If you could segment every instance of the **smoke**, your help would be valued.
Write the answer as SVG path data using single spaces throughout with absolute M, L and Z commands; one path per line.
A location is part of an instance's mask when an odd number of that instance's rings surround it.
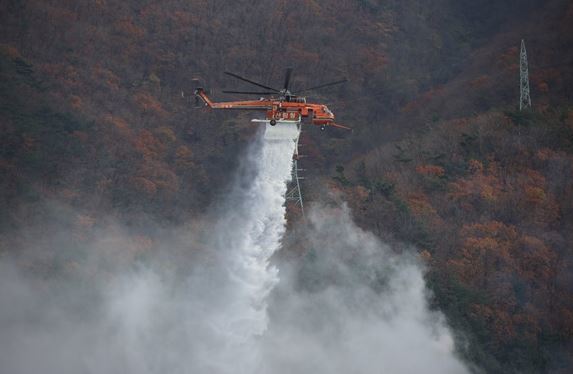
M 47 231 L 43 222 L 22 229 L 26 250 L 15 256 L 0 256 L 0 369 L 7 373 L 221 373 L 318 373 L 431 372 L 462 373 L 466 370 L 454 356 L 452 339 L 439 313 L 428 311 L 422 269 L 413 257 L 398 255 L 353 224 L 347 209 L 315 208 L 305 234 L 310 253 L 301 261 L 281 265 L 281 274 L 269 260 L 279 248 L 285 229 L 284 195 L 290 171 L 297 128 L 277 127 L 255 142 L 226 196 L 197 229 L 179 228 L 163 233 L 144 257 L 133 250 L 133 236 L 118 222 L 100 228 L 78 248 L 71 245 L 75 234 L 67 224 Z M 59 256 L 73 260 L 53 269 L 34 265 Z M 70 221 L 62 217 L 77 215 L 73 211 L 51 206 L 58 223 Z
M 417 259 L 411 254 L 396 254 L 373 235 L 358 228 L 353 222 L 348 208 L 344 205 L 336 208 L 316 207 L 311 212 L 305 239 L 310 251 L 302 262 L 286 265 L 281 270 L 281 284 L 276 288 L 271 311 L 273 319 L 263 345 L 266 369 L 262 372 L 287 373 L 463 373 L 468 371 L 454 354 L 454 342 L 441 313 L 429 311 L 422 269 Z

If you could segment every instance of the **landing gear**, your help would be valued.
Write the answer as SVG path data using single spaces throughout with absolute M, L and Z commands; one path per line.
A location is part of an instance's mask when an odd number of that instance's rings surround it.
M 271 120 L 269 121 L 271 122 L 269 122 L 271 126 L 275 126 L 277 123 L 277 121 L 273 119 Z

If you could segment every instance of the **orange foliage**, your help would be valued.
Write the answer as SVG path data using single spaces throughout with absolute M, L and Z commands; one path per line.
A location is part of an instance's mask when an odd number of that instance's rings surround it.
M 490 83 L 490 79 L 489 76 L 485 75 L 483 75 L 479 77 L 470 81 L 469 84 L 471 88 L 476 89 L 483 87 L 489 84 Z
M 154 114 L 162 117 L 166 116 L 166 112 L 159 101 L 149 94 L 144 92 L 140 92 L 135 97 L 135 101 L 141 110 L 145 112 Z
M 546 198 L 543 203 L 533 207 L 537 209 L 534 209 L 527 218 L 537 225 L 541 227 L 547 227 L 559 222 L 559 219 L 561 216 L 560 206 L 553 196 L 552 198 Z
M 548 83 L 555 82 L 562 80 L 561 71 L 555 68 L 547 68 L 545 69 L 541 69 L 533 72 L 530 77 L 531 83 L 535 85 L 538 89 L 542 89 L 544 85 L 548 86 Z
M 378 48 L 369 47 L 367 48 L 363 48 L 360 52 L 361 59 L 364 63 L 364 69 L 368 72 L 374 74 L 378 73 L 385 68 L 388 63 L 388 57 Z
M 445 175 L 445 172 L 443 168 L 439 166 L 433 165 L 421 165 L 416 167 L 416 172 L 423 175 L 440 177 Z
M 512 193 L 517 202 L 516 206 L 522 213 L 525 222 L 543 227 L 550 225 L 558 221 L 561 214 L 559 203 L 553 195 L 548 192 L 546 177 L 537 171 L 532 169 L 527 169 L 521 174 L 519 174 L 512 186 Z M 549 157 L 556 157 L 556 153 L 543 150 L 539 150 L 537 156 L 543 159 Z
M 96 81 L 105 83 L 108 88 L 114 91 L 119 90 L 120 78 L 111 71 L 107 69 L 97 66 L 92 73 L 92 78 Z
M 523 175 L 524 177 L 524 183 L 525 183 L 538 187 L 544 188 L 546 184 L 546 180 L 545 176 L 538 171 L 533 169 L 526 169 Z
M 425 263 L 429 263 L 432 261 L 432 257 L 431 253 L 427 250 L 422 250 L 419 254 L 419 255 Z
M 193 156 L 191 149 L 189 147 L 182 145 L 177 148 L 176 153 L 176 166 L 182 168 L 186 169 L 194 167 L 194 163 L 192 158 Z
M 320 55 L 314 51 L 310 50 L 294 45 L 288 47 L 288 55 L 292 58 L 302 62 L 303 60 L 305 63 L 314 64 L 320 62 Z
M 124 34 L 129 38 L 138 39 L 144 36 L 145 32 L 142 28 L 134 24 L 132 18 L 126 18 L 117 22 L 115 26 L 118 31 Z
M 511 315 L 506 311 L 498 309 L 500 308 L 494 309 L 493 307 L 484 305 L 473 304 L 471 307 L 472 314 L 489 325 L 499 341 L 506 342 L 515 337 L 516 335 Z
M 449 184 L 449 191 L 448 196 L 452 199 L 462 203 L 466 200 L 473 199 L 483 200 L 491 203 L 496 201 L 500 198 L 502 191 L 502 187 L 501 183 L 497 177 L 488 173 L 482 173 L 483 165 L 479 162 L 471 162 L 469 167 L 473 174 L 473 175 L 466 179 L 461 178 Z
M 82 106 L 82 102 L 81 98 L 75 95 L 72 95 L 70 98 L 70 104 L 74 110 L 80 110 Z
M 492 272 L 510 272 L 514 270 L 516 266 L 513 259 L 515 252 L 515 245 L 518 235 L 516 228 L 497 221 L 490 221 L 482 224 L 464 225 L 460 233 L 461 237 L 465 238 L 460 253 L 462 257 L 454 258 L 448 262 L 450 266 L 462 281 L 475 286 L 479 287 L 488 286 Z
M 513 72 L 519 69 L 519 47 L 511 47 L 499 57 L 498 62 L 501 67 L 505 69 Z
M 471 174 L 481 174 L 483 171 L 484 170 L 483 163 L 477 160 L 473 159 L 468 162 L 468 169 Z
M 176 141 L 178 139 L 177 138 L 174 132 L 171 128 L 164 126 L 154 130 L 154 132 L 164 144 L 168 145 Z
M 6 44 L 0 44 L 0 53 L 4 54 L 10 58 L 14 59 L 18 58 L 21 58 L 21 55 L 19 51 L 16 47 Z
M 115 129 L 119 130 L 120 133 L 125 136 L 130 136 L 131 134 L 131 130 L 128 124 L 123 118 L 115 116 L 109 115 L 107 115 L 104 119 L 106 123 L 111 124 Z
M 537 84 L 537 89 L 542 93 L 548 93 L 549 91 L 549 86 L 546 82 L 542 81 Z
M 400 109 L 402 113 L 408 113 L 412 112 L 421 107 L 421 103 L 419 101 L 415 100 L 414 100 L 407 103 Z
M 132 180 L 133 184 L 137 190 L 143 192 L 148 195 L 153 195 L 155 194 L 157 190 L 157 186 L 153 182 L 146 178 L 142 177 L 133 177 Z
M 158 158 L 160 154 L 164 152 L 165 148 L 163 144 L 157 139 L 153 135 L 150 131 L 146 130 L 141 130 L 138 135 L 133 141 L 134 148 L 142 154 L 145 158 L 154 159 Z
M 167 164 L 148 159 L 138 170 L 137 174 L 142 180 L 138 181 L 151 192 L 161 191 L 169 193 L 173 193 L 179 191 L 179 183 L 178 178 L 174 172 L 168 168 Z
M 421 193 L 413 194 L 407 197 L 407 203 L 413 215 L 420 217 L 430 215 L 436 215 L 437 213 L 436 209 L 432 206 L 428 198 L 425 194 Z
M 77 68 L 73 66 L 68 64 L 61 63 L 53 64 L 48 63 L 44 64 L 40 64 L 38 68 L 42 73 L 53 77 L 57 81 L 65 86 L 70 87 L 77 87 L 80 82 L 80 72 Z
M 176 11 L 174 12 L 173 12 L 172 16 L 175 22 L 179 27 L 183 28 L 191 26 L 199 21 L 196 15 L 193 14 L 185 11 Z
M 429 102 L 436 97 L 443 95 L 444 91 L 444 86 L 436 86 L 422 94 L 421 96 L 414 100 L 408 103 L 401 108 L 401 112 L 406 113 L 413 111 L 421 107 Z
M 23 135 L 22 138 L 22 143 L 23 149 L 27 152 L 33 151 L 36 148 L 37 144 L 37 140 L 32 137 L 28 135 Z
M 360 201 L 361 202 L 363 203 L 367 201 L 370 195 L 370 193 L 365 187 L 361 186 L 356 186 L 352 195 L 356 196 Z
M 526 201 L 531 204 L 540 204 L 544 202 L 546 198 L 546 196 L 545 192 L 542 188 L 538 187 L 527 186 L 525 192 L 526 197 Z
M 517 231 L 514 226 L 508 225 L 498 221 L 489 221 L 483 224 L 479 224 L 465 225 L 462 229 L 462 235 L 473 235 L 479 237 L 486 237 L 491 236 L 502 239 L 508 241 L 514 241 L 517 237 Z
M 536 283 L 541 282 L 545 283 L 550 280 L 550 278 L 554 276 L 554 263 L 556 260 L 556 254 L 541 240 L 532 236 L 525 235 L 520 239 L 521 255 L 519 259 L 522 275 L 530 280 L 534 280 Z
M 556 153 L 556 152 L 548 148 L 543 148 L 539 150 L 538 150 L 535 157 L 542 161 L 546 161 L 551 159 L 555 157 Z

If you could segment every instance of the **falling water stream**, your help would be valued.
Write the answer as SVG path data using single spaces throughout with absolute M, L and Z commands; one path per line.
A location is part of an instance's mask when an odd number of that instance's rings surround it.
M 223 287 L 225 291 L 225 301 L 226 307 L 216 311 L 217 316 L 212 321 L 218 333 L 226 337 L 220 362 L 229 364 L 231 356 L 236 356 L 238 349 L 241 353 L 241 362 L 231 362 L 235 372 L 253 373 L 259 359 L 256 339 L 267 329 L 267 296 L 278 281 L 277 269 L 269 264 L 270 259 L 274 252 L 278 250 L 286 227 L 285 194 L 291 174 L 293 156 L 300 131 L 297 124 L 282 123 L 276 126 L 267 125 L 262 139 L 250 158 L 249 164 L 253 169 L 254 178 L 242 188 L 238 188 L 229 196 L 234 203 L 225 205 L 234 207 L 225 212 L 214 231 L 216 243 L 214 247 L 225 253 L 224 265 L 227 273 L 222 276 L 227 282 Z

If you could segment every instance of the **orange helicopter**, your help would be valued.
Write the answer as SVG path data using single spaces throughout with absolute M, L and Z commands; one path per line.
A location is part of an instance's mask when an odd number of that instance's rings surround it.
M 225 74 L 240 80 L 267 90 L 258 92 L 248 91 L 231 91 L 225 90 L 221 92 L 226 93 L 248 95 L 257 95 L 261 99 L 244 101 L 214 102 L 209 98 L 204 88 L 199 86 L 197 78 L 193 80 L 197 86 L 194 93 L 197 99 L 201 99 L 204 106 L 215 109 L 224 109 L 257 110 L 266 112 L 266 120 L 252 120 L 255 122 L 267 122 L 272 126 L 285 122 L 304 122 L 319 126 L 323 130 L 328 126 L 350 130 L 350 128 L 334 122 L 335 118 L 334 114 L 330 111 L 326 105 L 320 104 L 307 103 L 306 98 L 299 95 L 301 93 L 345 83 L 346 79 L 328 83 L 291 92 L 289 88 L 292 72 L 292 68 L 287 68 L 283 87 L 281 90 L 251 80 L 230 72 L 224 72 Z

